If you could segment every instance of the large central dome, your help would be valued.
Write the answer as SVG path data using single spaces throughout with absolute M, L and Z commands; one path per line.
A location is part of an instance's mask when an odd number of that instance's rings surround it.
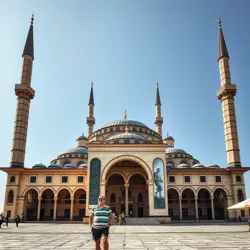
M 149 127 L 144 124 L 138 121 L 132 120 L 126 120 L 122 119 L 120 120 L 115 120 L 108 123 L 101 127 L 102 128 L 104 128 L 112 126 L 117 126 L 121 125 L 126 126 L 126 125 L 131 126 L 139 126 L 147 128 Z

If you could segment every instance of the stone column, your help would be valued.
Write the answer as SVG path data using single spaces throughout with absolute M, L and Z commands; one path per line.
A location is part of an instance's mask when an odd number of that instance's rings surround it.
M 212 220 L 216 219 L 215 218 L 214 207 L 214 198 L 215 197 L 211 196 L 211 206 L 212 216 Z
M 153 180 L 149 180 L 147 181 L 148 187 L 148 216 L 151 216 L 152 215 L 152 211 L 154 208 L 154 188 L 153 184 L 154 186 Z
M 54 200 L 54 207 L 53 220 L 56 220 L 57 210 L 57 197 L 55 197 Z
M 71 202 L 70 215 L 70 221 L 74 220 L 73 219 L 73 215 L 74 205 L 74 197 L 71 197 Z
M 125 216 L 129 216 L 129 212 L 128 209 L 129 211 L 128 200 L 128 191 L 129 185 L 127 182 L 125 185 L 124 183 L 125 189 Z
M 42 197 L 38 197 L 38 203 L 37 216 L 37 220 L 40 220 L 40 215 L 41 205 L 41 201 Z
M 182 220 L 182 196 L 179 196 L 179 208 L 180 212 L 179 210 L 180 214 L 180 220 Z
M 196 216 L 196 220 L 199 220 L 198 207 L 198 201 L 197 203 L 198 198 L 199 197 L 195 196 L 195 210 Z

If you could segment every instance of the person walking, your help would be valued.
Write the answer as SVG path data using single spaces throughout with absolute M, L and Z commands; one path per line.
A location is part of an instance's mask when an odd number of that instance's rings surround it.
M 122 225 L 125 224 L 126 224 L 124 211 L 122 211 L 121 215 L 122 221 Z
M 95 242 L 95 250 L 101 250 L 100 243 L 101 245 L 101 238 L 103 238 L 103 250 L 108 250 L 109 248 L 108 238 L 109 234 L 109 230 L 112 224 L 113 218 L 112 211 L 110 207 L 106 205 L 105 204 L 105 196 L 101 195 L 98 199 L 98 205 L 97 205 L 91 209 L 89 220 L 89 225 L 92 233 L 92 237 Z
M 8 214 L 5 218 L 6 227 L 8 227 L 9 219 Z
M 250 212 L 249 210 L 248 219 L 248 232 L 250 232 Z
M 20 222 L 20 216 L 18 215 L 16 215 L 15 219 L 16 227 L 18 227 L 18 225 Z
M 1 228 L 3 221 L 3 213 L 1 213 L 0 216 L 0 228 Z

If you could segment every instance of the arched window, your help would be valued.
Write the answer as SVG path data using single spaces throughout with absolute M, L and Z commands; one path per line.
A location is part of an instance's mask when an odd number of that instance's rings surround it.
M 240 188 L 237 193 L 238 198 L 238 202 L 240 202 L 244 200 L 244 197 L 243 192 Z
M 67 164 L 71 164 L 71 162 L 70 161 L 66 161 L 63 163 L 63 167 L 64 166 Z
M 77 168 L 78 167 L 83 164 L 85 163 L 83 161 L 79 161 L 77 164 Z
M 168 161 L 166 165 L 167 168 L 174 168 L 175 166 L 173 162 L 172 161 Z
M 8 193 L 7 203 L 13 203 L 14 195 L 13 189 L 12 191 L 11 189 Z
M 143 203 L 143 196 L 140 192 L 138 195 L 138 201 L 139 203 Z
M 236 176 L 236 182 L 241 182 L 241 176 Z
M 180 164 L 185 164 L 190 165 L 185 161 L 181 161 Z
M 10 183 L 15 183 L 15 176 L 11 176 L 10 181 Z
M 70 198 L 70 194 L 67 194 L 65 198 L 65 204 L 70 204 L 71 202 Z
M 82 194 L 79 198 L 79 204 L 86 204 L 86 194 Z
M 116 201 L 116 194 L 112 193 L 111 196 L 110 201 L 111 203 L 115 203 Z

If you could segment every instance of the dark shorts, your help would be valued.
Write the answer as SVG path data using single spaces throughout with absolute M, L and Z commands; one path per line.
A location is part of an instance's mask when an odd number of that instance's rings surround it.
M 249 228 L 250 226 L 250 222 L 248 222 Z
M 109 233 L 109 228 L 107 227 L 99 229 L 92 228 L 92 236 L 93 240 L 96 240 L 94 241 L 98 240 L 103 236 L 108 237 Z

